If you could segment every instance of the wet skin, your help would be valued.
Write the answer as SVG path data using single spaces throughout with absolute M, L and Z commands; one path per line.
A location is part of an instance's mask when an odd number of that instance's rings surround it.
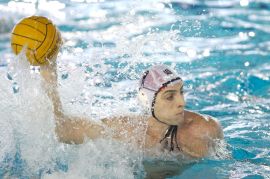
M 183 83 L 182 81 L 174 85 L 164 88 L 158 93 L 156 97 L 156 101 L 154 107 L 155 114 L 158 120 L 170 125 L 179 125 L 183 122 L 184 118 L 184 112 L 185 102 L 183 88 Z
M 151 152 L 151 149 L 156 148 L 163 150 L 160 142 L 169 126 L 170 125 L 177 125 L 178 127 L 177 137 L 178 143 L 183 150 L 184 154 L 194 157 L 203 157 L 208 154 L 209 146 L 211 146 L 214 139 L 219 139 L 223 138 L 222 130 L 219 124 L 214 120 L 209 117 L 206 117 L 194 112 L 184 110 L 185 104 L 183 93 L 182 94 L 183 83 L 181 82 L 171 86 L 166 87 L 157 94 L 155 106 L 154 105 L 155 114 L 162 123 L 152 117 L 142 116 L 122 116 L 103 119 L 98 123 L 84 117 L 70 116 L 66 114 L 62 108 L 61 100 L 57 88 L 57 68 L 56 63 L 52 63 L 41 67 L 41 75 L 43 79 L 43 85 L 46 92 L 53 105 L 53 111 L 55 118 L 56 126 L 55 130 L 59 141 L 72 144 L 80 144 L 84 142 L 88 139 L 94 139 L 108 137 L 125 142 Z

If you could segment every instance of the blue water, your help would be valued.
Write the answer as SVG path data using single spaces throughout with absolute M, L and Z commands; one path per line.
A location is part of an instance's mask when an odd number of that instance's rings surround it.
M 167 64 L 179 73 L 185 81 L 185 95 L 188 109 L 213 116 L 219 120 L 222 126 L 227 145 L 221 149 L 226 155 L 220 157 L 206 158 L 191 164 L 178 165 L 173 163 L 174 170 L 170 173 L 168 161 L 161 161 L 162 169 L 155 170 L 168 178 L 236 178 L 253 179 L 270 178 L 270 17 L 270 2 L 266 0 L 188 1 L 121 1 L 38 1 L 33 3 L 26 1 L 5 1 L 0 1 L 0 71 L 1 77 L 0 132 L 0 177 L 21 178 L 41 177 L 42 178 L 142 178 L 146 171 L 142 165 L 147 160 L 140 153 L 133 156 L 113 146 L 108 151 L 102 142 L 95 145 L 91 143 L 78 147 L 57 144 L 53 134 L 53 121 L 46 123 L 46 118 L 50 119 L 50 105 L 46 103 L 46 98 L 32 97 L 37 93 L 24 93 L 23 89 L 32 90 L 37 80 L 32 80 L 29 87 L 26 81 L 22 84 L 16 72 L 11 73 L 13 63 L 17 59 L 12 55 L 9 43 L 9 34 L 14 24 L 23 17 L 35 14 L 44 15 L 53 20 L 60 30 L 65 41 L 59 60 L 58 73 L 64 108 L 76 115 L 84 114 L 92 117 L 101 118 L 106 115 L 137 112 L 136 99 L 137 82 L 142 72 L 153 64 L 160 63 Z M 156 166 L 155 160 L 150 166 Z

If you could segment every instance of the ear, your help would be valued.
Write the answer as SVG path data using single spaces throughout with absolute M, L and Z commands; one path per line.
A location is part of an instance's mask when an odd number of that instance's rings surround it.
M 138 98 L 141 103 L 144 107 L 149 107 L 150 106 L 150 102 L 147 95 L 147 91 L 144 89 L 140 89 L 138 93 Z

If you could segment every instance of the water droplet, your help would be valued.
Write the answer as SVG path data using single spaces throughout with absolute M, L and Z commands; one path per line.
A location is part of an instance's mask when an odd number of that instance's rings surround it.
M 187 51 L 187 55 L 192 58 L 192 57 L 196 57 L 197 54 L 196 50 L 192 49 L 188 49 Z
M 238 102 L 239 101 L 239 97 L 235 94 L 234 93 L 230 93 L 226 96 L 227 98 L 228 99 L 232 101 Z
M 249 32 L 248 34 L 250 37 L 254 37 L 255 36 L 255 32 L 251 32 L 253 31 Z
M 131 16 L 135 15 L 135 10 L 134 9 L 130 11 L 130 15 L 133 15 Z
M 184 53 L 185 51 L 186 53 L 187 49 L 186 47 L 179 47 L 178 49 L 179 51 Z
M 61 78 L 64 80 L 68 78 L 69 74 L 67 73 L 65 73 L 61 75 Z
M 210 56 L 210 50 L 209 49 L 205 49 L 203 52 L 203 56 L 206 57 Z
M 247 62 L 244 63 L 244 66 L 247 67 L 251 64 L 247 61 Z
M 249 5 L 249 0 L 240 0 L 240 6 L 245 7 Z
M 244 39 L 242 40 L 248 39 L 248 37 L 247 33 L 242 32 L 238 32 L 240 33 L 238 34 L 241 39 Z
M 19 91 L 19 87 L 17 83 L 13 83 L 12 90 L 13 88 L 13 93 L 18 93 Z
M 96 85 L 102 83 L 102 81 L 103 81 L 101 77 L 96 77 L 95 79 L 94 77 L 94 82 Z
M 8 73 L 7 72 L 7 76 L 8 80 L 13 80 L 12 76 Z

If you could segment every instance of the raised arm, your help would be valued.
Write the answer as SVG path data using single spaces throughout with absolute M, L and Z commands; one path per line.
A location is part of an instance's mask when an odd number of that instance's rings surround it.
M 53 104 L 53 111 L 55 116 L 59 116 L 63 115 L 63 111 L 61 102 L 57 88 L 58 87 L 57 74 L 57 67 L 56 60 L 54 60 L 48 64 L 40 66 L 40 72 L 42 79 L 42 86 Z
M 86 138 L 94 139 L 104 135 L 105 127 L 101 124 L 99 124 L 81 117 L 75 117 L 66 115 L 63 110 L 58 90 L 57 89 L 58 84 L 57 77 L 57 64 L 56 60 L 52 60 L 50 64 L 43 65 L 40 67 L 40 71 L 42 79 L 42 85 L 45 91 L 52 103 L 53 107 L 53 111 L 56 124 L 56 128 L 55 130 L 58 137 L 59 141 L 66 143 L 71 143 L 78 144 L 83 143 Z

